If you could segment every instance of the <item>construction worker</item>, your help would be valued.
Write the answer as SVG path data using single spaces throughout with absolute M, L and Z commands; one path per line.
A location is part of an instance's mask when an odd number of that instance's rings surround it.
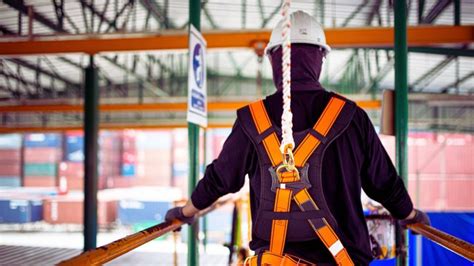
M 316 19 L 305 12 L 298 11 L 291 14 L 291 108 L 293 115 L 293 128 L 296 147 L 294 159 L 299 173 L 280 173 L 282 160 L 278 145 L 281 134 L 282 99 L 282 20 L 274 30 L 266 50 L 273 69 L 273 79 L 277 91 L 265 99 L 238 110 L 236 122 L 217 159 L 207 166 L 204 176 L 199 182 L 186 205 L 169 210 L 166 216 L 167 220 L 178 219 L 189 224 L 193 223 L 196 212 L 208 207 L 223 195 L 239 191 L 244 184 L 245 175 L 249 175 L 252 224 L 252 239 L 249 245 L 259 256 L 251 259 L 250 265 L 299 265 L 309 265 L 313 263 L 320 265 L 367 265 L 372 259 L 369 237 L 361 202 L 361 188 L 373 199 L 379 202 L 396 218 L 402 220 L 403 226 L 413 223 L 429 224 L 429 218 L 422 212 L 415 209 L 403 183 L 379 139 L 375 129 L 365 111 L 349 100 L 325 90 L 319 82 L 322 64 L 330 49 L 326 43 L 323 29 Z M 293 180 L 286 183 L 288 176 Z M 283 210 L 279 207 L 283 201 Z

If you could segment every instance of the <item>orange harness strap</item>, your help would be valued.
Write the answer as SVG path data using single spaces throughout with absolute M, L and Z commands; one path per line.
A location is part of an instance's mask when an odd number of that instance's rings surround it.
M 289 212 L 292 198 L 293 198 L 302 211 L 318 210 L 319 209 L 307 190 L 303 189 L 294 195 L 291 189 L 286 189 L 284 184 L 299 181 L 299 175 L 289 172 L 281 174 L 280 181 L 282 186 L 276 190 L 274 212 Z M 324 217 L 323 219 L 308 219 L 309 224 L 311 225 L 315 232 L 334 257 L 338 265 L 354 265 L 348 254 L 347 250 L 343 246 L 336 234 Z M 267 259 L 264 261 L 262 256 L 262 266 L 265 262 L 271 265 L 277 260 L 279 265 L 286 257 L 283 253 L 286 237 L 288 224 L 288 220 L 273 220 L 270 242 L 270 251 L 263 254 Z M 313 129 L 322 136 L 325 137 L 336 120 L 346 101 L 332 97 L 315 125 Z M 295 165 L 298 167 L 303 167 L 308 159 L 320 144 L 320 140 L 309 133 L 295 151 Z M 250 105 L 250 109 L 254 123 L 260 135 L 272 126 L 262 100 Z M 262 140 L 266 151 L 274 168 L 282 163 L 282 156 L 279 148 L 280 144 L 279 139 L 274 131 Z M 251 265 L 253 265 L 254 258 L 250 258 Z M 284 263 L 284 265 L 293 265 Z
M 345 103 L 345 101 L 336 97 L 332 97 L 327 105 L 324 110 L 321 116 L 318 120 L 313 128 L 317 132 L 322 136 L 325 137 L 333 125 L 337 118 Z M 295 165 L 298 167 L 303 167 L 308 159 L 313 153 L 320 144 L 320 140 L 311 134 L 308 134 L 305 138 L 297 148 L 295 152 Z
M 347 251 L 343 246 L 337 235 L 324 217 L 321 219 L 308 219 L 309 223 L 315 232 L 322 241 L 326 247 L 330 252 L 334 258 L 338 265 L 354 265 Z M 302 211 L 308 211 L 319 210 L 318 206 L 311 197 L 307 189 L 303 189 L 295 194 L 294 198 L 293 198 Z
M 263 101 L 258 101 L 249 105 L 253 120 L 259 134 L 261 134 L 271 127 L 272 125 L 264 106 Z M 282 157 L 281 153 L 279 149 L 280 143 L 278 138 L 275 132 L 266 137 L 263 141 L 264 146 L 269 157 L 274 167 L 279 165 L 282 161 Z

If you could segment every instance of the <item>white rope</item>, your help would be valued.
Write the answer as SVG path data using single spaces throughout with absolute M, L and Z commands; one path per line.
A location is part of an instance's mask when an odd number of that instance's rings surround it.
M 282 142 L 280 148 L 283 155 L 286 152 L 285 149 L 287 147 L 292 150 L 295 146 L 293 136 L 292 125 L 293 127 L 292 120 L 293 116 L 291 110 L 291 43 L 290 39 L 291 31 L 290 10 L 290 6 L 291 0 L 284 0 L 282 7 L 282 14 L 284 22 L 284 26 L 282 32 L 282 53 L 283 57 L 282 59 L 283 81 L 283 105 L 282 122 L 281 120 L 282 128 Z

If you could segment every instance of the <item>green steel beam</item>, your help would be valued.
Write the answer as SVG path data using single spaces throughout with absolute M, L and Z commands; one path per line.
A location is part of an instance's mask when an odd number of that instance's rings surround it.
M 420 88 L 418 91 L 422 91 L 426 85 L 428 85 L 431 79 L 435 78 L 456 58 L 453 56 L 448 56 L 443 60 L 432 68 L 427 71 L 416 80 L 410 85 L 410 88 L 414 88 L 413 89 L 421 83 L 425 82 L 425 86 Z
M 394 59 L 395 58 L 391 57 L 389 59 L 383 67 L 378 71 L 376 76 L 372 78 L 371 82 L 364 88 L 360 91 L 364 94 L 377 88 L 379 83 L 388 75 L 393 68 L 394 66 Z
M 425 7 L 425 0 L 418 0 L 418 24 L 422 24 L 423 22 L 423 15 Z
M 452 88 L 456 88 L 461 84 L 470 79 L 474 77 L 474 71 L 472 71 L 466 75 L 458 80 L 457 80 L 453 83 L 446 86 L 440 90 L 443 93 L 449 92 L 447 91 Z
M 269 16 L 263 19 L 261 26 L 261 28 L 265 28 L 271 19 L 279 12 L 281 8 L 280 6 L 276 6 Z
M 341 25 L 341 27 L 346 27 L 355 16 L 360 13 L 363 8 L 367 5 L 369 1 L 368 0 L 364 0 L 364 2 L 363 2 L 357 6 L 353 12 L 349 15 Z
M 401 1 L 394 1 L 394 28 L 395 74 L 395 115 L 396 149 L 396 161 L 398 172 L 404 183 L 407 184 L 408 179 L 407 154 L 408 117 L 408 60 L 407 37 L 407 5 L 405 0 Z M 398 226 L 399 232 L 397 239 L 397 246 L 400 251 L 397 260 L 397 266 L 403 266 L 407 265 L 407 258 L 406 249 L 407 245 L 406 236 L 406 232 Z
M 458 26 L 461 25 L 461 1 L 459 0 L 454 0 L 454 25 Z
M 96 248 L 97 240 L 97 232 L 98 228 L 97 221 L 97 209 L 98 203 L 97 199 L 98 181 L 98 140 L 99 118 L 99 99 L 98 72 L 94 64 L 93 56 L 91 56 L 90 65 L 86 68 L 85 73 L 84 121 L 84 172 L 85 176 L 84 181 L 84 251 L 90 250 Z
M 167 3 L 165 0 L 165 5 L 164 9 L 156 0 L 139 0 L 140 4 L 146 9 L 151 11 L 151 14 L 156 21 L 158 21 L 160 25 L 166 28 L 177 28 L 177 25 L 168 18 L 167 13 Z
M 198 125 L 193 123 L 188 123 L 188 129 L 189 161 L 189 179 L 188 186 L 189 198 L 190 198 L 198 179 L 199 171 L 199 133 L 200 129 Z M 198 222 L 191 225 L 188 231 L 188 265 L 193 266 L 199 265 L 199 251 L 196 237 L 198 236 L 199 228 Z M 189 0 L 189 24 L 194 26 L 200 32 L 201 21 L 200 17 L 201 11 L 201 0 Z
M 431 24 L 436 21 L 436 20 L 440 15 L 449 5 L 452 1 L 453 0 L 438 0 L 433 6 L 427 15 L 423 18 L 422 23 L 429 24 Z
M 408 52 L 413 53 L 423 53 L 427 54 L 446 55 L 458 56 L 467 57 L 474 57 L 474 49 L 470 49 L 461 47 L 457 48 L 441 47 L 408 47 Z M 367 47 L 363 49 L 385 50 L 386 51 L 393 50 L 393 48 L 381 47 Z

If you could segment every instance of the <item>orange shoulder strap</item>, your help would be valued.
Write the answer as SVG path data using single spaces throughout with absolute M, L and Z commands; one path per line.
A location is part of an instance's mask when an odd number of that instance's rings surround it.
M 329 131 L 332 127 L 343 107 L 344 107 L 345 101 L 336 97 L 332 97 L 327 105 L 324 110 L 322 114 L 312 129 L 314 130 L 323 137 L 327 135 Z M 303 167 L 308 159 L 320 144 L 320 140 L 310 133 L 309 132 L 304 139 L 298 146 L 295 152 L 295 165 L 298 167 Z
M 271 122 L 265 108 L 264 104 L 262 100 L 260 100 L 249 105 L 249 106 L 253 120 L 259 134 L 262 134 L 272 126 Z M 266 152 L 274 167 L 279 165 L 282 161 L 282 155 L 279 148 L 280 146 L 280 142 L 277 136 L 276 132 L 273 132 L 263 139 L 263 144 L 265 148 Z

